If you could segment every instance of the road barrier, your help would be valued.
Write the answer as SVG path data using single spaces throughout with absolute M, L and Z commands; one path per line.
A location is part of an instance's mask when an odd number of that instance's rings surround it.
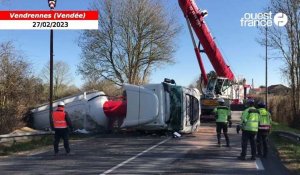
M 20 142 L 28 140 L 30 140 L 35 137 L 40 136 L 51 135 L 54 133 L 52 132 L 40 132 L 36 133 L 22 133 L 10 134 L 0 135 L 0 144 L 9 144 L 9 145 L 13 143 Z
M 54 135 L 54 131 L 45 131 L 35 130 L 31 132 L 14 132 L 9 134 L 1 135 L 0 136 L 0 146 L 3 145 L 9 146 L 10 145 L 19 142 L 24 142 L 29 141 L 36 138 L 43 136 L 50 135 Z M 94 134 L 89 132 L 84 129 L 78 129 L 74 131 L 69 133 L 71 135 L 87 135 Z
M 300 134 L 292 133 L 294 132 L 280 131 L 274 131 L 274 134 L 275 132 L 278 136 L 286 138 L 290 140 L 298 143 L 299 145 L 300 141 Z

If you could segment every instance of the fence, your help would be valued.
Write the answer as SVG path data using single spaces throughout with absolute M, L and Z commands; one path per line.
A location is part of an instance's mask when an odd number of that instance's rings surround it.
M 275 132 L 278 136 L 286 138 L 290 140 L 298 143 L 299 145 L 300 141 L 300 134 L 292 133 L 294 132 L 280 131 L 274 131 L 274 134 Z
M 0 144 L 9 145 L 10 145 L 17 142 L 27 141 L 33 139 L 33 138 L 47 135 L 51 135 L 54 133 L 52 132 L 38 132 L 36 133 L 22 133 L 10 134 L 0 135 Z

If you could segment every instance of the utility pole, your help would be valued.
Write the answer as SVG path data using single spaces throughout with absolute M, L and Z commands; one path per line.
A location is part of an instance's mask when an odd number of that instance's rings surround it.
M 265 89 L 266 87 L 265 94 L 265 98 L 266 108 L 268 111 L 268 34 L 267 36 L 268 32 L 268 28 L 266 24 L 266 46 L 265 55 L 266 53 L 265 58 Z
M 51 29 L 50 32 L 50 78 L 49 101 L 49 121 L 51 127 L 52 116 L 53 106 L 53 54 L 54 56 L 53 51 L 53 29 Z M 54 9 L 56 5 L 56 0 L 48 0 L 48 4 L 50 8 L 51 11 L 54 10 Z

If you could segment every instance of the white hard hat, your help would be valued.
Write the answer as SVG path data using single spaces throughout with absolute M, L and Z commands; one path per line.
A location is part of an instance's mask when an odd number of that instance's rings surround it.
M 217 100 L 219 101 L 217 102 L 224 103 L 225 102 L 223 98 L 221 98 Z
M 58 106 L 65 106 L 64 102 L 60 101 L 58 104 Z

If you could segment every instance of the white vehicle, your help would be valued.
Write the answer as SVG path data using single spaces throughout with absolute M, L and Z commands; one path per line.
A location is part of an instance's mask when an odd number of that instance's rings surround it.
M 104 103 L 108 100 L 106 95 L 102 92 L 85 92 L 82 94 L 76 95 L 57 100 L 53 104 L 53 110 L 55 110 L 59 102 L 65 102 L 65 109 L 68 113 L 75 129 L 81 129 L 92 130 L 96 128 L 101 129 L 106 129 L 107 118 L 106 118 L 102 107 Z M 50 126 L 49 117 L 49 103 L 38 107 L 32 110 L 31 109 L 32 114 L 31 116 L 33 120 L 33 128 L 41 130 L 49 130 Z
M 160 84 L 151 84 L 141 87 L 129 85 L 125 85 L 124 88 L 127 94 L 127 117 L 131 118 L 132 115 L 128 115 L 129 110 L 132 109 L 130 103 L 132 102 L 131 98 L 138 98 L 138 96 L 131 92 L 137 92 L 138 88 L 149 91 L 157 97 L 158 101 L 158 106 L 154 108 L 153 104 L 148 102 L 146 96 L 140 95 L 140 109 L 144 114 L 148 113 L 145 111 L 154 111 L 158 112 L 151 122 L 141 125 L 137 125 L 133 126 L 142 130 L 170 130 L 177 131 L 183 133 L 190 133 L 198 130 L 200 123 L 200 92 L 195 88 L 185 88 L 181 86 L 177 86 L 175 85 L 164 82 Z M 126 118 L 122 127 L 127 127 L 126 122 Z M 133 118 L 132 121 L 137 120 Z
M 126 101 L 123 102 L 126 106 L 126 116 L 113 116 L 116 117 L 124 117 L 121 124 L 121 128 L 135 128 L 141 130 L 164 130 L 177 131 L 183 133 L 190 133 L 196 131 L 200 125 L 200 92 L 194 88 L 186 88 L 169 83 L 165 81 L 165 82 L 158 84 L 150 84 L 142 86 L 138 86 L 126 84 L 123 85 L 123 88 L 126 93 Z M 98 130 L 104 130 L 108 128 L 108 122 L 110 115 L 108 116 L 104 109 L 105 103 L 109 102 L 107 96 L 102 92 L 85 92 L 83 94 L 69 97 L 58 100 L 53 104 L 54 111 L 59 101 L 65 102 L 65 110 L 67 111 L 75 129 Z M 49 115 L 49 105 L 44 105 L 32 110 L 33 124 L 34 128 L 44 130 L 50 128 Z

